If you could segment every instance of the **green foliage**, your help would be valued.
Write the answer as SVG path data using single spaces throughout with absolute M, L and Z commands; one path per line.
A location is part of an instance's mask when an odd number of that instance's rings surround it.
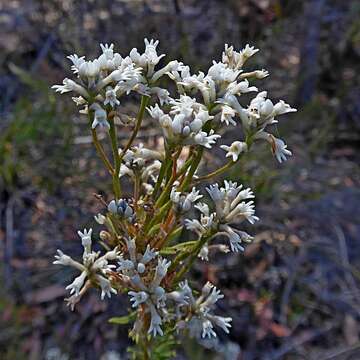
M 108 320 L 109 322 L 110 323 L 120 325 L 124 325 L 128 324 L 133 321 L 135 320 L 136 316 L 136 312 L 134 311 L 127 315 L 119 317 L 113 317 Z
M 162 337 L 148 338 L 140 344 L 135 348 L 132 347 L 127 350 L 131 355 L 131 360 L 168 360 L 174 358 L 176 354 L 175 349 L 179 344 L 175 339 L 171 332 L 169 332 L 164 334 Z
M 26 95 L 19 98 L 15 104 L 11 116 L 6 123 L 0 124 L 2 129 L 0 136 L 0 187 L 10 190 L 29 181 L 36 182 L 50 189 L 54 189 L 69 171 L 69 167 L 65 166 L 72 141 L 72 130 L 71 123 L 66 118 L 66 111 L 62 111 L 62 117 L 59 116 L 54 96 L 50 90 L 48 84 L 42 80 L 36 79 L 29 73 L 12 65 L 11 69 L 28 88 L 36 94 L 36 99 Z

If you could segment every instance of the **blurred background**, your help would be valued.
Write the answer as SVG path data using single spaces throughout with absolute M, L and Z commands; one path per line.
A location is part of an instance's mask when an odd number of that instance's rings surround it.
M 271 74 L 258 86 L 268 91 L 272 100 L 282 99 L 299 109 L 298 113 L 283 117 L 276 131 L 288 144 L 294 155 L 286 164 L 278 165 L 267 148 L 249 156 L 228 174 L 229 178 L 253 187 L 257 196 L 257 211 L 261 221 L 249 230 L 257 236 L 245 253 L 217 257 L 207 264 L 199 263 L 192 275 L 202 283 L 207 279 L 218 285 L 226 295 L 218 311 L 234 318 L 230 336 L 220 336 L 218 345 L 213 349 L 200 348 L 191 339 L 183 341 L 177 359 L 290 359 L 360 359 L 360 153 L 360 0 L 110 0 L 94 1 L 48 0 L 1 0 L 0 6 L 0 328 L 0 359 L 53 359 L 126 359 L 128 326 L 113 326 L 107 321 L 110 316 L 125 315 L 129 304 L 125 297 L 101 303 L 97 293 L 90 293 L 72 313 L 63 303 L 64 287 L 73 274 L 51 265 L 56 248 L 60 247 L 67 253 L 77 256 L 81 251 L 75 230 L 93 225 L 92 216 L 102 208 L 94 193 L 107 194 L 110 185 L 92 147 L 85 120 L 79 115 L 69 96 L 57 96 L 48 88 L 69 75 L 69 62 L 64 58 L 70 54 L 98 56 L 100 42 L 114 43 L 117 51 L 124 55 L 135 46 L 143 50 L 143 37 L 160 39 L 159 52 L 190 65 L 194 71 L 207 68 L 213 59 L 219 60 L 225 42 L 239 49 L 249 42 L 262 50 L 249 62 L 249 68 L 266 68 Z M 149 123 L 139 135 L 147 142 L 156 140 L 157 131 Z M 222 150 L 209 153 L 210 167 L 223 162 Z M 222 141 L 227 143 L 238 138 L 229 132 Z M 131 100 L 126 105 L 130 113 L 136 110 Z

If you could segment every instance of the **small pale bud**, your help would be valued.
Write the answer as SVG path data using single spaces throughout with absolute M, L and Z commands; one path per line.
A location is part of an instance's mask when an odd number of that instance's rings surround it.
M 141 274 L 144 273 L 145 269 L 145 265 L 143 263 L 139 263 L 137 267 L 138 274 L 139 273 Z

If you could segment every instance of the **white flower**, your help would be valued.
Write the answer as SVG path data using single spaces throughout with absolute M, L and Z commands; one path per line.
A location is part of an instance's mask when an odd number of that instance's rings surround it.
M 198 189 L 197 191 L 195 187 L 193 187 L 191 192 L 188 194 L 181 194 L 181 192 L 177 192 L 175 187 L 173 187 L 170 194 L 170 199 L 175 205 L 175 210 L 178 212 L 185 212 L 189 211 L 194 203 L 198 200 L 204 196 L 200 195 Z
M 209 249 L 207 244 L 205 244 L 201 249 L 198 255 L 198 257 L 202 260 L 208 261 L 209 259 L 208 257 L 209 253 Z
M 170 97 L 170 93 L 165 89 L 157 87 L 152 87 L 150 90 L 151 93 L 156 95 L 158 98 L 160 102 L 160 105 L 167 104 L 169 103 L 171 99 Z
M 246 218 L 252 225 L 255 221 L 259 220 L 258 217 L 254 216 L 255 210 L 255 206 L 253 201 L 248 201 L 250 202 L 242 202 L 236 206 L 233 210 L 226 215 L 225 220 L 229 222 L 231 222 L 237 219 L 241 219 L 242 217 Z
M 134 217 L 134 212 L 132 208 L 128 205 L 127 201 L 123 199 L 118 199 L 120 200 L 112 200 L 108 205 L 108 211 L 114 214 L 116 214 L 126 219 L 130 220 Z
M 263 69 L 262 70 L 258 70 L 254 71 L 255 75 L 256 78 L 258 79 L 262 79 L 269 76 L 269 72 L 267 70 Z
M 97 223 L 101 225 L 103 225 L 105 223 L 106 219 L 106 217 L 100 213 L 96 215 L 95 214 L 94 218 Z
M 53 264 L 67 266 L 71 266 L 81 271 L 85 270 L 85 267 L 81 264 L 78 262 L 74 260 L 69 256 L 63 253 L 61 250 L 57 249 L 57 254 L 55 255 L 55 259 L 56 259 L 53 263 Z
M 101 288 L 101 299 L 102 301 L 105 297 L 106 296 L 110 298 L 111 297 L 111 293 L 116 294 L 118 294 L 117 293 L 116 289 L 112 288 L 109 280 L 100 275 L 96 275 L 96 278 Z
M 171 61 L 161 69 L 155 72 L 152 77 L 150 82 L 155 82 L 161 77 L 166 74 L 172 79 L 176 81 L 181 79 L 179 75 L 175 75 L 173 74 L 178 74 L 178 72 L 185 68 L 182 63 L 175 60 L 173 61 Z
M 71 69 L 75 74 L 78 73 L 80 67 L 85 61 L 85 57 L 84 56 L 80 57 L 76 54 L 75 54 L 67 56 L 67 57 L 73 64 L 71 67 Z
M 217 336 L 214 330 L 213 331 L 213 326 L 210 320 L 206 319 L 205 318 L 202 322 L 202 338 L 210 338 L 215 337 Z
M 109 46 L 106 42 L 106 44 L 100 44 L 100 47 L 103 53 L 109 61 L 110 60 L 112 59 L 114 55 L 114 50 L 113 52 L 114 46 L 114 44 L 110 44 Z
M 98 127 L 102 130 L 108 131 L 110 129 L 110 125 L 107 120 L 107 113 L 99 104 L 95 103 L 90 106 L 90 110 L 94 110 L 94 119 L 91 126 L 93 130 L 94 129 Z
M 213 129 L 212 128 L 208 134 L 206 132 L 202 131 L 201 131 L 194 136 L 194 142 L 209 149 L 211 149 L 212 145 L 215 144 L 216 140 L 222 136 L 218 134 L 215 134 Z
M 274 106 L 271 100 L 269 99 L 267 99 L 259 103 L 259 115 L 264 117 L 268 117 L 273 114 Z
M 157 41 L 145 39 L 145 51 L 142 55 L 138 52 L 136 48 L 132 49 L 130 53 L 130 57 L 133 62 L 138 66 L 143 68 L 147 67 L 147 74 L 149 77 L 153 75 L 155 65 L 157 65 L 161 59 L 165 54 L 158 56 L 156 48 L 159 43 L 158 39 Z
M 117 98 L 116 91 L 116 87 L 114 90 L 113 88 L 109 86 L 106 90 L 106 97 L 104 103 L 104 105 L 110 104 L 109 105 L 114 108 L 116 106 L 120 105 L 120 101 Z
M 53 85 L 51 89 L 55 89 L 55 92 L 60 92 L 61 94 L 72 91 L 76 92 L 85 98 L 88 98 L 89 96 L 88 92 L 83 87 L 72 80 L 67 78 L 66 77 L 63 81 L 63 85 Z
M 189 297 L 188 297 L 186 292 L 182 291 L 173 291 L 167 294 L 166 295 L 167 299 L 173 300 L 174 301 L 180 305 L 187 305 L 189 300 Z
M 117 269 L 118 272 L 125 272 L 131 270 L 132 270 L 136 267 L 135 266 L 133 262 L 133 261 L 126 259 L 121 259 L 119 262 L 119 267 Z
M 156 265 L 155 273 L 151 286 L 154 288 L 160 285 L 161 282 L 164 277 L 166 276 L 167 272 L 168 269 L 172 262 L 165 259 L 159 257 L 157 267 Z
M 240 51 L 241 55 L 245 58 L 248 58 L 252 56 L 259 51 L 259 49 L 255 49 L 255 47 L 248 44 L 246 44 L 245 48 Z
M 256 92 L 259 90 L 254 86 L 249 87 L 249 81 L 246 79 L 238 83 L 236 82 L 230 83 L 228 87 L 227 88 L 227 93 L 234 95 L 239 95 L 250 92 Z
M 152 249 L 151 249 L 150 245 L 147 245 L 145 252 L 140 261 L 141 263 L 146 264 L 155 258 L 158 254 L 159 253 Z
M 284 142 L 284 141 L 278 138 L 273 137 L 275 136 L 270 136 L 271 140 L 272 151 L 279 163 L 282 163 L 282 161 L 286 161 L 288 156 L 292 156 L 292 152 L 291 151 L 287 149 L 287 145 Z
M 152 107 L 150 105 L 147 109 L 148 112 L 152 118 L 157 119 L 159 120 L 163 115 L 164 117 L 164 113 L 160 108 L 158 104 L 154 104 L 156 105 Z
M 220 188 L 218 184 L 211 185 L 206 189 L 214 203 L 215 207 L 215 212 L 211 214 L 208 206 L 202 203 L 200 203 L 194 206 L 201 212 L 200 221 L 196 219 L 185 219 L 185 225 L 187 229 L 195 232 L 200 237 L 207 233 L 210 229 L 214 229 L 217 235 L 224 235 L 229 238 L 231 250 L 235 252 L 244 250 L 240 243 L 244 241 L 248 242 L 252 240 L 251 236 L 242 231 L 232 228 L 229 224 L 235 222 L 239 223 L 247 219 L 252 224 L 259 219 L 255 215 L 255 207 L 253 201 L 244 201 L 255 197 L 250 188 L 243 189 L 242 185 L 238 186 L 236 182 L 224 181 L 224 187 Z M 205 257 L 206 248 L 201 256 Z
M 274 111 L 275 115 L 279 115 L 291 112 L 296 112 L 297 110 L 298 109 L 292 108 L 291 108 L 289 104 L 286 103 L 282 100 L 280 100 L 274 107 Z
M 240 154 L 247 151 L 247 145 L 245 142 L 235 141 L 229 146 L 225 145 L 221 145 L 220 148 L 221 148 L 227 152 L 226 157 L 232 157 L 232 159 L 235 163 L 237 161 Z
M 150 308 L 151 318 L 150 325 L 148 331 L 149 334 L 152 334 L 153 338 L 154 337 L 158 334 L 163 335 L 163 332 L 160 326 L 162 323 L 161 317 L 160 316 L 156 310 L 156 308 L 151 303 Z
M 209 318 L 212 323 L 221 328 L 224 332 L 228 334 L 229 332 L 229 328 L 231 328 L 231 324 L 232 318 L 230 317 L 224 317 L 213 315 L 208 315 Z
M 77 106 L 81 106 L 86 104 L 88 102 L 81 96 L 77 97 L 72 97 L 72 99 L 75 103 Z
M 204 308 L 210 307 L 214 305 L 217 301 L 223 298 L 224 296 L 217 288 L 210 283 L 208 281 L 208 283 L 204 285 L 203 292 L 202 291 L 203 297 L 206 293 L 207 297 L 203 302 L 201 305 Z
M 254 239 L 250 235 L 245 232 L 236 229 L 231 227 L 230 226 L 225 224 L 226 225 L 220 225 L 219 228 L 222 231 L 218 234 L 222 234 L 228 237 L 230 244 L 230 248 L 232 252 L 235 252 L 244 251 L 244 247 L 241 245 L 243 241 L 246 242 L 250 242 Z
M 84 271 L 77 277 L 76 277 L 72 283 L 66 287 L 66 290 L 70 290 L 70 294 L 74 294 L 79 297 L 79 293 L 84 284 L 87 275 L 85 271 Z
M 222 108 L 221 117 L 221 122 L 225 122 L 226 125 L 233 124 L 235 127 L 236 123 L 233 119 L 235 117 L 236 113 L 236 111 L 231 107 L 227 105 L 224 105 L 220 108 Z
M 92 234 L 92 229 L 90 228 L 89 230 L 85 229 L 84 228 L 83 232 L 79 231 L 78 232 L 79 237 L 81 238 L 82 244 L 86 253 L 90 253 L 91 251 L 91 246 L 92 242 L 91 238 Z
M 187 296 L 189 309 L 187 314 L 188 318 L 185 322 L 179 322 L 179 330 L 187 327 L 190 332 L 190 336 L 198 338 L 213 338 L 217 336 L 214 330 L 214 325 L 219 327 L 228 333 L 231 326 L 230 322 L 232 321 L 230 317 L 223 317 L 212 314 L 212 309 L 217 301 L 223 297 L 219 290 L 210 283 L 208 281 L 202 289 L 200 297 L 198 299 L 194 299 L 192 292 L 187 282 L 184 282 L 179 284 L 181 291 Z M 183 311 L 180 307 L 179 312 Z M 185 305 L 185 310 L 187 309 Z
M 232 83 L 236 80 L 239 75 L 241 71 L 230 68 L 221 62 L 217 63 L 213 60 L 213 65 L 209 68 L 208 72 L 208 76 L 212 78 L 216 83 L 221 84 L 228 84 Z
M 100 65 L 98 59 L 96 59 L 92 61 L 84 61 L 79 67 L 78 72 L 80 77 L 82 78 L 86 78 L 89 80 L 90 84 L 93 80 L 95 78 L 99 75 L 100 69 Z
M 148 295 L 146 292 L 142 291 L 138 292 L 130 291 L 127 294 L 131 296 L 130 300 L 133 304 L 132 303 L 132 307 L 137 307 L 142 303 L 146 302 L 149 296 Z

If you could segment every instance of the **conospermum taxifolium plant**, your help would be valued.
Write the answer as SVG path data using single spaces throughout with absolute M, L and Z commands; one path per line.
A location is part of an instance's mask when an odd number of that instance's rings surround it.
M 224 296 L 209 282 L 199 287 L 187 277 L 195 261 L 210 261 L 214 252 L 240 252 L 252 238 L 241 226 L 245 222 L 252 224 L 256 221 L 253 191 L 231 180 L 216 184 L 215 179 L 237 163 L 240 157 L 251 151 L 256 152 L 258 142 L 268 142 L 271 151 L 279 162 L 285 161 L 291 154 L 284 142 L 269 132 L 268 128 L 277 122 L 278 116 L 295 110 L 281 100 L 275 104 L 253 84 L 269 75 L 265 70 L 245 71 L 246 61 L 259 50 L 247 45 L 239 52 L 227 44 L 219 62 L 214 61 L 207 73 L 192 74 L 189 67 L 175 60 L 159 67 L 159 62 L 164 56 L 157 53 L 158 41 L 145 39 L 145 50 L 142 54 L 135 48 L 125 57 L 115 52 L 113 45 L 101 44 L 102 55 L 92 61 L 75 54 L 67 57 L 72 63 L 73 80 L 65 78 L 62 85 L 52 86 L 59 93 L 74 93 L 73 101 L 88 118 L 88 124 L 96 150 L 111 178 L 113 194 L 109 195 L 102 212 L 95 216 L 95 221 L 104 228 L 96 237 L 103 248 L 103 253 L 93 251 L 92 244 L 94 235 L 92 229 L 79 231 L 83 253 L 82 259 L 75 260 L 58 249 L 55 264 L 72 267 L 77 274 L 73 282 L 66 287 L 70 294 L 66 301 L 72 310 L 90 288 L 99 289 L 101 299 L 112 296 L 128 296 L 133 311 L 128 318 L 119 318 L 119 322 L 133 321 L 133 326 L 129 334 L 138 346 L 132 353 L 135 359 L 163 359 L 172 357 L 176 343 L 173 338 L 187 334 L 201 341 L 216 338 L 218 330 L 229 333 L 232 318 L 216 315 L 216 302 Z M 210 173 L 204 174 L 198 169 L 206 152 L 219 145 L 221 136 L 226 128 L 233 128 L 239 138 L 231 144 L 220 145 L 224 153 L 224 165 Z M 149 116 L 153 125 L 161 128 L 163 136 L 163 150 L 147 148 L 137 138 L 144 116 Z M 137 117 L 132 120 L 125 112 L 124 104 L 129 93 L 138 95 L 139 103 Z M 122 184 L 123 177 L 129 177 L 133 184 L 132 196 L 124 196 Z M 165 76 L 174 82 L 172 93 L 162 86 Z M 119 130 L 124 133 L 128 130 L 129 137 L 120 145 L 117 134 Z M 254 94 L 250 103 L 244 103 L 242 94 Z M 203 195 L 196 187 L 208 183 Z M 98 135 L 101 131 L 107 134 L 101 142 Z

